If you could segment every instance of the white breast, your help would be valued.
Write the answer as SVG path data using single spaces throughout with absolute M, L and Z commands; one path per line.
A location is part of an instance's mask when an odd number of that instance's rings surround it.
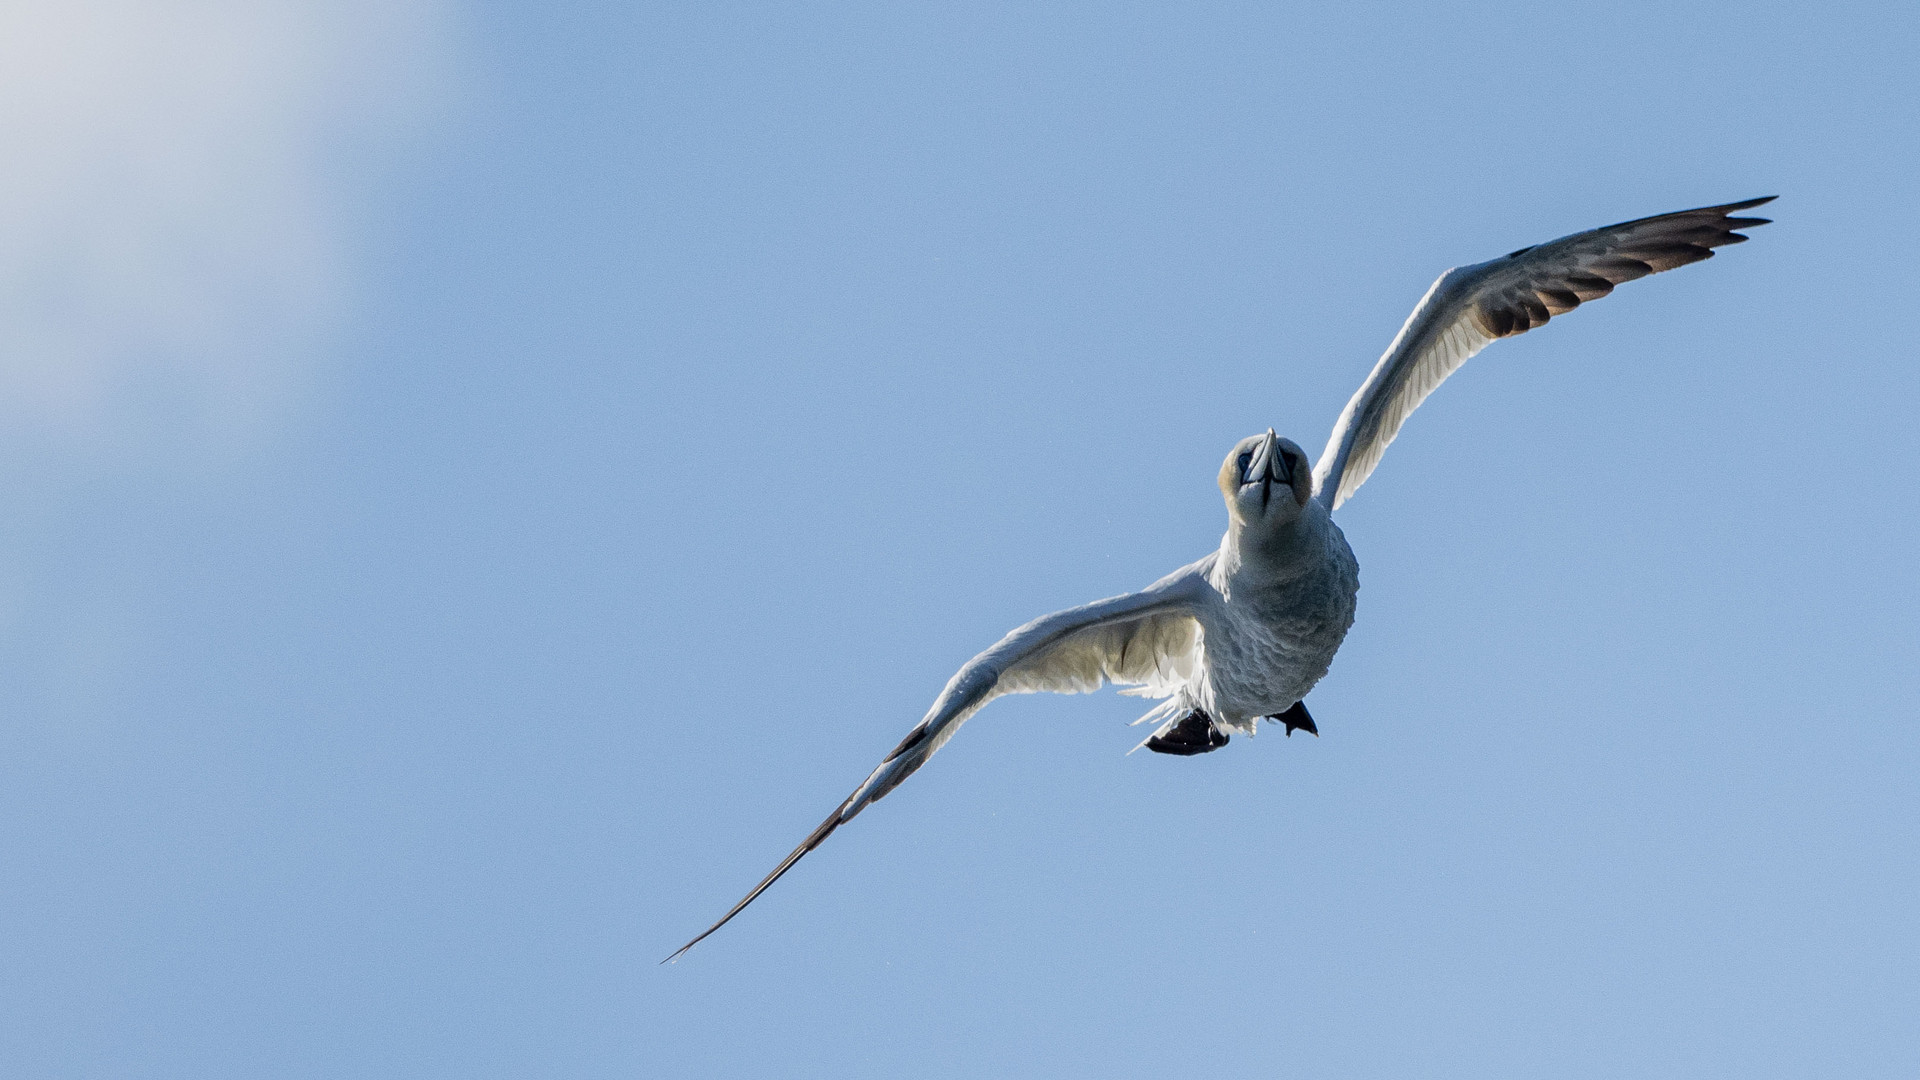
M 1203 618 L 1206 673 L 1201 695 L 1208 712 L 1221 724 L 1251 734 L 1259 718 L 1280 713 L 1304 697 L 1325 673 L 1354 619 L 1358 586 L 1357 563 L 1336 525 L 1322 517 L 1325 528 L 1313 530 L 1312 542 L 1300 545 L 1281 562 L 1244 559 L 1220 584 L 1225 604 Z

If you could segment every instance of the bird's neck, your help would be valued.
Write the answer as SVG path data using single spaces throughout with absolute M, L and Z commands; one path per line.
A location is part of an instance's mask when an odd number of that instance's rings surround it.
M 1326 515 L 1311 512 L 1319 506 L 1311 502 L 1305 513 L 1281 525 L 1251 524 L 1233 520 L 1225 536 L 1215 566 L 1216 586 L 1227 593 L 1235 583 L 1257 582 L 1268 583 L 1289 578 L 1307 571 L 1315 562 L 1314 556 L 1324 548 Z

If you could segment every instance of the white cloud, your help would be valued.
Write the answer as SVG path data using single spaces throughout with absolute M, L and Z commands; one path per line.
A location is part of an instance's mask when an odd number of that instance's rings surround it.
M 0 426 L 124 448 L 157 429 L 218 437 L 245 430 L 273 411 L 349 288 L 342 232 L 352 194 L 345 185 L 372 147 L 403 134 L 427 115 L 446 68 L 446 19 L 437 0 L 7 0 L 0 4 Z

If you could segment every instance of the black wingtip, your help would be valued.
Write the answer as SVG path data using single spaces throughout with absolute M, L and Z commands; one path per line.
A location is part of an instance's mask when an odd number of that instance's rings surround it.
M 661 965 L 672 963 L 706 938 L 728 923 L 789 870 L 805 855 L 817 847 L 845 820 L 842 816 L 851 801 L 851 797 L 819 826 L 750 892 L 720 919 L 706 930 L 661 961 Z

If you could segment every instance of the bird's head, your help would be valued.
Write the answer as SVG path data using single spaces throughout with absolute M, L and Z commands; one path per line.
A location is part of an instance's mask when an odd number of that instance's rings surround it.
M 1269 528 L 1287 525 L 1299 517 L 1311 496 L 1313 484 L 1311 466 L 1304 452 L 1292 441 L 1278 437 L 1270 427 L 1265 433 L 1240 440 L 1227 455 L 1217 480 L 1233 520 L 1244 527 Z

